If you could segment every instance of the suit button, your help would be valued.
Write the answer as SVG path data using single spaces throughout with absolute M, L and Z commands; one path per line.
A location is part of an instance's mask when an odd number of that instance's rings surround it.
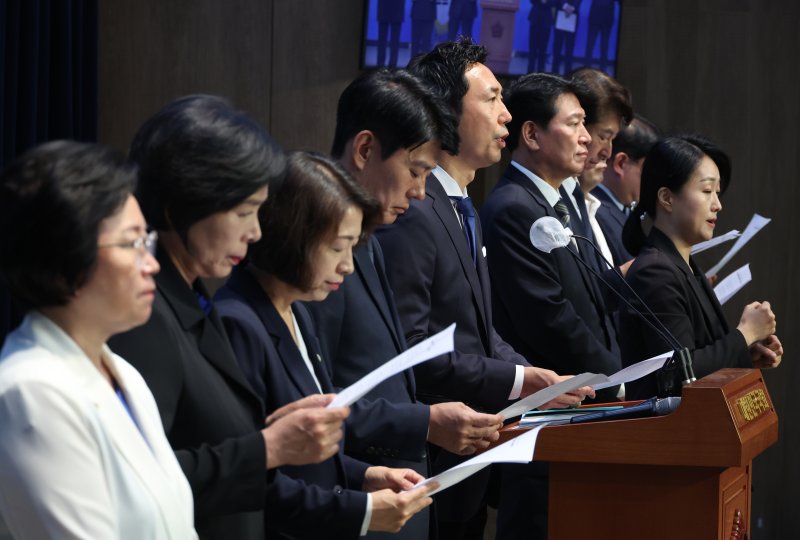
M 343 488 L 337 485 L 338 486 L 335 486 L 333 490 L 335 494 L 341 495 L 343 492 Z

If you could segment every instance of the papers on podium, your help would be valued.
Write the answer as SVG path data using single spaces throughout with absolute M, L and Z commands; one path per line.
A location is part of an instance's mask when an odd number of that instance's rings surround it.
M 486 467 L 494 463 L 528 463 L 532 461 L 537 437 L 540 429 L 545 426 L 540 425 L 504 443 L 484 452 L 433 477 L 419 482 L 413 489 L 426 485 L 434 481 L 439 482 L 439 487 L 430 494 L 432 495 L 456 484 Z
M 629 366 L 608 377 L 608 382 L 601 383 L 593 386 L 594 390 L 600 390 L 608 387 L 622 384 L 637 380 L 661 368 L 668 359 L 673 355 L 673 351 L 669 351 Z
M 593 386 L 609 380 L 605 375 L 590 373 L 587 372 L 576 376 L 545 388 L 518 401 L 498 413 L 506 420 L 519 416 L 529 411 L 537 408 L 563 394 L 584 386 Z
M 720 305 L 723 305 L 749 282 L 751 281 L 752 277 L 748 264 L 746 264 L 718 283 L 714 290 Z
M 739 250 L 751 240 L 753 236 L 772 220 L 756 214 L 754 214 L 745 230 L 732 247 L 715 266 L 706 272 L 706 276 L 709 277 L 718 274 L 724 265 L 728 263 Z
M 348 387 L 338 393 L 328 407 L 349 406 L 385 380 L 407 369 L 436 357 L 454 350 L 454 340 L 455 322 L 447 328 L 412 347 L 363 377 Z

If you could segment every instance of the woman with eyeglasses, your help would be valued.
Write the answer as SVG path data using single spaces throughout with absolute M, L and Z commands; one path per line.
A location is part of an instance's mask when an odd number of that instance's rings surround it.
M 112 339 L 111 348 L 125 357 L 140 371 L 155 395 L 167 436 L 192 487 L 195 505 L 195 527 L 202 538 L 264 539 L 264 512 L 267 488 L 279 483 L 288 502 L 303 490 L 301 485 L 269 470 L 284 465 L 301 465 L 323 461 L 338 451 L 342 422 L 349 413 L 347 408 L 324 409 L 331 395 L 316 395 L 275 412 L 267 425 L 263 404 L 239 368 L 217 312 L 202 279 L 224 278 L 245 258 L 249 245 L 261 237 L 257 214 L 268 195 L 268 188 L 283 177 L 286 158 L 262 127 L 220 97 L 199 95 L 177 98 L 144 123 L 131 144 L 131 158 L 139 165 L 140 177 L 136 195 L 147 221 L 159 232 L 157 258 L 162 268 L 156 279 L 156 295 L 151 319 L 144 325 Z
M 21 326 L 8 336 L 0 354 L 0 509 L 15 538 L 125 538 L 194 539 L 192 493 L 166 438 L 152 394 L 137 371 L 105 345 L 110 336 L 147 322 L 152 307 L 159 264 L 152 255 L 156 233 L 147 234 L 145 221 L 133 194 L 136 170 L 113 150 L 97 145 L 60 141 L 39 146 L 17 159 L 3 175 L 0 186 L 0 276 L 15 298 L 30 308 Z
M 712 238 L 718 214 L 722 209 L 721 198 L 730 183 L 731 167 L 729 158 L 717 145 L 700 136 L 685 135 L 666 138 L 654 146 L 646 157 L 641 179 L 640 201 L 622 229 L 625 248 L 636 257 L 626 276 L 626 280 L 677 340 L 691 352 L 695 377 L 700 378 L 726 367 L 755 368 L 778 367 L 784 352 L 776 333 L 776 321 L 769 302 L 754 302 L 745 306 L 737 326 L 730 329 L 715 294 L 704 274 L 691 255 L 692 245 Z M 620 341 L 623 364 L 628 365 L 664 352 L 671 347 L 633 312 L 625 311 L 621 313 Z M 659 393 L 656 374 L 626 384 L 626 396 L 632 399 L 647 399 Z M 680 377 L 674 381 L 674 388 L 680 388 Z M 652 225 L 646 235 L 644 225 Z
M 332 367 L 323 355 L 310 315 L 302 302 L 320 301 L 336 291 L 348 274 L 354 272 L 352 250 L 363 239 L 362 226 L 370 230 L 381 212 L 379 204 L 340 166 L 326 156 L 305 152 L 290 154 L 285 180 L 261 210 L 261 222 L 266 235 L 252 247 L 252 262 L 234 271 L 231 279 L 217 292 L 216 301 L 238 360 L 254 388 L 258 389 L 269 413 L 305 396 L 333 392 Z M 403 492 L 423 478 L 413 470 L 373 466 L 349 457 L 342 451 L 320 464 L 280 468 L 282 472 L 311 486 L 310 493 L 292 508 L 283 508 L 278 500 L 266 510 L 269 537 L 283 539 L 315 539 L 323 537 L 354 540 L 370 532 L 396 532 L 415 514 L 430 504 L 428 488 Z M 269 495 L 279 498 L 281 494 L 277 491 Z

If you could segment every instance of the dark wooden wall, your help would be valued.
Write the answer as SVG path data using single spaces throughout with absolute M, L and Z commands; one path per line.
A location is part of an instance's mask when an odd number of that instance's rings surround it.
M 695 130 L 716 140 L 733 155 L 734 175 L 719 222 L 719 232 L 744 227 L 754 211 L 774 219 L 728 266 L 723 275 L 750 261 L 754 280 L 725 307 L 734 326 L 745 302 L 768 299 L 773 304 L 788 357 L 780 369 L 765 375 L 781 420 L 780 442 L 756 461 L 751 539 L 800 538 L 800 521 L 793 515 L 800 497 L 800 410 L 792 401 L 794 385 L 800 383 L 800 370 L 794 353 L 799 350 L 800 296 L 795 282 L 800 263 L 800 215 L 794 209 L 800 199 L 798 172 L 800 168 L 800 91 L 796 82 L 800 53 L 800 1 L 781 0 L 623 0 L 618 77 L 633 93 L 636 109 L 669 132 Z M 139 123 L 167 101 L 181 94 L 203 92 L 225 95 L 265 125 L 285 149 L 328 150 L 332 138 L 337 95 L 357 73 L 364 0 L 173 0 L 108 0 L 100 3 L 100 82 L 99 135 L 101 140 L 125 150 Z M 480 201 L 498 176 L 499 166 L 484 172 L 471 189 Z M 723 248 L 702 259 L 707 267 L 723 255 Z

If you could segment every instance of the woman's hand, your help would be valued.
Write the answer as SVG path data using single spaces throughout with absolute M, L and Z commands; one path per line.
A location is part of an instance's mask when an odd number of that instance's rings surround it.
M 764 339 L 753 344 L 749 348 L 754 368 L 758 369 L 771 368 L 775 368 L 781 363 L 783 352 L 783 348 L 781 343 L 777 336 L 773 334 Z
M 737 328 L 743 335 L 747 343 L 748 347 L 759 341 L 763 340 L 775 333 L 776 327 L 776 319 L 769 302 L 765 301 L 760 303 L 756 302 L 747 305 L 744 310 Z

